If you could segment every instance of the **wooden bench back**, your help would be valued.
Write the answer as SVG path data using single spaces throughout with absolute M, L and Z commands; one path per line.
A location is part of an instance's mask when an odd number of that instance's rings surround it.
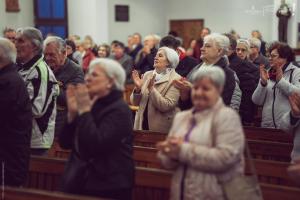
M 103 198 L 96 198 L 88 196 L 76 195 L 67 194 L 65 193 L 41 190 L 25 188 L 5 187 L 4 192 L 4 197 L 6 197 L 2 200 L 106 200 Z

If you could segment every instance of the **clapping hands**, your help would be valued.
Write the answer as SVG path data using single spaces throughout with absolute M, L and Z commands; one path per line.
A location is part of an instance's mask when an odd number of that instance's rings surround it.
M 91 108 L 96 99 L 95 97 L 92 101 L 89 95 L 88 90 L 85 84 L 77 84 L 76 86 L 74 85 L 69 85 L 67 86 L 66 95 L 67 99 L 68 115 L 68 121 L 69 123 L 73 121 L 77 115 L 80 115 L 91 110 Z

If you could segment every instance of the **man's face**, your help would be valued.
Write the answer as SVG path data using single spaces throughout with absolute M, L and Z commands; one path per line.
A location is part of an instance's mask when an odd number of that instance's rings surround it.
M 53 71 L 57 71 L 59 68 L 63 66 L 66 58 L 66 51 L 61 52 L 57 44 L 53 42 L 49 43 L 48 43 L 44 50 L 44 57 L 46 62 Z
M 17 61 L 23 63 L 25 63 L 32 59 L 35 55 L 35 50 L 37 47 L 26 37 L 20 33 L 19 32 L 16 36 L 15 44 L 17 51 Z
M 4 37 L 8 39 L 13 43 L 15 43 L 16 37 L 16 32 L 14 31 L 8 31 L 10 32 L 5 32 Z

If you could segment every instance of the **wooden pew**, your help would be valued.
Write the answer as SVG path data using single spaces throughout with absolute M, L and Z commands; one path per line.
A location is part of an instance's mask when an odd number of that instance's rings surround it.
M 53 192 L 42 190 L 33 189 L 25 188 L 5 187 L 4 190 L 4 199 L 2 200 L 106 200 L 103 198 L 98 198 L 87 196 L 78 195 L 74 195 L 58 192 Z
M 261 140 L 254 140 L 248 139 L 247 141 L 249 146 L 252 157 L 256 159 L 268 160 L 272 160 L 286 162 L 290 162 L 291 158 L 290 154 L 291 154 L 293 147 L 293 145 L 289 143 L 285 143 L 269 141 Z
M 264 183 L 268 183 L 282 185 L 287 185 L 291 186 L 295 184 L 289 179 L 286 170 L 290 163 L 284 162 L 275 161 L 267 160 L 253 159 L 257 172 L 260 181 Z M 157 149 L 149 147 L 143 147 L 135 146 L 133 155 L 135 162 L 136 166 L 162 169 L 162 167 L 158 159 L 157 158 Z M 248 171 L 248 164 L 246 161 L 246 172 L 250 172 Z
M 171 178 L 171 174 L 172 172 L 164 170 L 140 167 L 136 167 L 135 185 L 133 195 L 135 199 L 152 199 L 150 200 L 169 199 L 169 189 Z M 261 185 L 264 197 L 265 200 L 294 200 L 299 199 L 300 194 L 300 190 L 296 188 L 276 185 L 261 183 Z M 39 176 L 40 172 L 49 167 L 53 168 L 62 169 L 65 163 L 65 160 L 52 158 L 36 157 L 32 156 L 30 166 L 31 175 L 35 173 Z M 39 165 L 40 168 L 38 172 L 31 171 L 37 167 L 31 167 L 34 165 Z M 56 173 L 54 173 L 54 179 L 48 176 L 43 178 L 51 179 L 49 180 L 52 181 L 56 178 Z M 42 180 L 42 178 L 38 180 L 45 182 L 50 182 L 47 180 Z M 34 188 L 34 186 L 28 185 L 26 186 L 29 187 Z M 270 171 L 270 168 L 266 168 L 264 169 Z M 282 173 L 280 170 L 275 173 Z M 51 171 L 45 173 L 51 173 Z M 39 188 L 42 189 L 47 189 L 45 188 Z
M 257 127 L 244 127 L 245 136 L 247 139 L 256 140 L 262 140 L 278 142 L 287 143 L 293 144 L 293 135 L 291 134 L 286 133 L 278 129 L 259 128 Z M 157 142 L 165 139 L 167 135 L 167 133 L 163 133 L 150 131 L 142 130 L 134 130 L 134 139 L 135 145 L 141 146 L 145 146 L 154 147 Z
M 283 132 L 282 130 L 269 128 L 251 127 L 244 127 L 244 129 L 246 136 L 247 139 L 260 140 L 274 141 L 278 142 L 289 143 L 293 144 L 293 135 L 288 133 Z
M 155 146 L 157 142 L 165 140 L 167 136 L 167 133 L 165 133 L 150 131 L 134 130 L 134 145 L 138 146 L 151 147 L 155 147 Z
M 123 97 L 126 103 L 127 102 L 129 105 L 130 103 L 130 96 L 134 88 L 134 84 L 126 84 L 125 89 L 123 93 Z

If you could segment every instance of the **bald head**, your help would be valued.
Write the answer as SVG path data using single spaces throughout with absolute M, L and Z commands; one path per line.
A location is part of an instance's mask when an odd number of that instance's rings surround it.
M 3 38 L 0 37 L 0 68 L 1 68 L 9 64 L 17 62 L 16 61 L 16 49 L 14 45 L 10 40 Z

